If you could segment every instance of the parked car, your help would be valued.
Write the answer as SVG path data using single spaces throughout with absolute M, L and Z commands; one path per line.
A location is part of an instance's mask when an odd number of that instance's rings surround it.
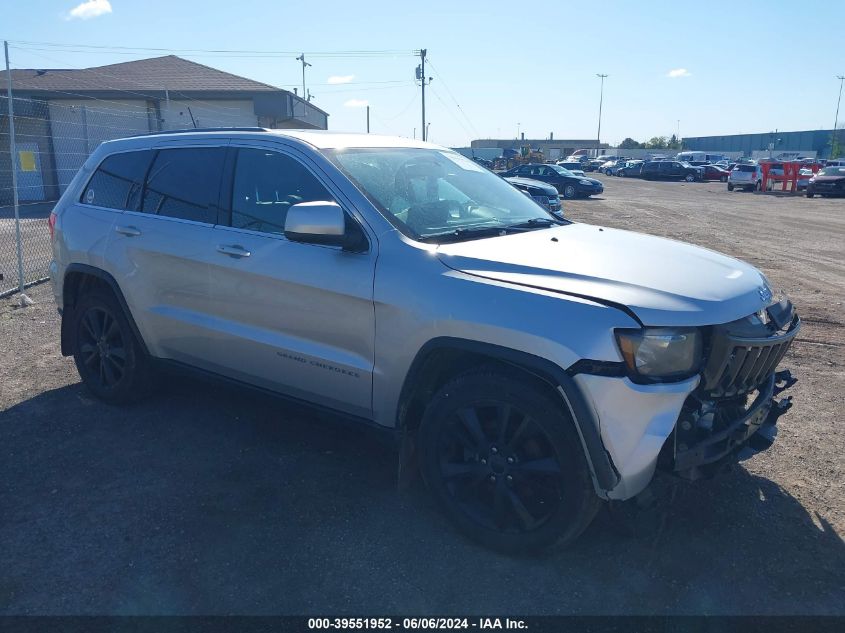
M 797 190 L 806 190 L 814 174 L 813 170 L 808 168 L 801 168 L 799 171 L 799 176 L 797 180 L 796 186 Z
M 575 161 L 576 162 L 566 161 L 560 161 L 556 163 L 559 166 L 571 171 L 574 170 L 582 170 L 582 163 Z
M 644 164 L 641 174 L 641 178 L 652 180 L 683 180 L 687 182 L 697 181 L 702 179 L 702 169 L 697 167 L 690 166 L 689 164 L 670 160 L 662 160 L 660 161 L 649 161 Z
M 727 186 L 727 191 L 733 191 L 734 188 L 741 188 L 747 191 L 753 191 L 761 189 L 762 185 L 762 170 L 758 164 L 747 164 L 739 163 L 734 166 L 729 175 Z
M 571 155 L 565 158 L 563 162 L 569 162 L 582 164 L 586 163 L 590 161 L 590 157 L 585 154 L 574 154 L 576 155 Z
M 539 204 L 561 219 L 564 215 L 562 204 L 558 192 L 554 186 L 545 183 L 541 181 L 517 177 L 504 178 L 519 190 L 528 195 Z
M 480 165 L 488 169 L 493 169 L 493 161 L 479 157 L 473 155 L 472 160 L 473 160 Z
M 400 448 L 400 473 L 417 466 L 438 504 L 460 530 L 487 546 L 509 552 L 532 550 L 578 537 L 605 501 L 633 498 L 649 484 L 657 468 L 689 480 L 720 470 L 742 449 L 746 456 L 767 448 L 774 433 L 775 393 L 788 385 L 788 376 L 775 370 L 801 328 L 791 302 L 773 294 L 764 274 L 745 262 L 676 241 L 560 220 L 491 172 L 454 151 L 405 138 L 304 131 L 235 129 L 152 134 L 102 143 L 86 161 L 50 214 L 51 280 L 61 317 L 61 352 L 72 357 L 87 390 L 113 406 L 146 396 L 152 380 L 170 366 L 258 388 L 387 433 Z M 300 476 L 278 484 L 297 487 Z
M 831 165 L 830 162 L 813 177 L 809 181 L 805 196 L 809 198 L 819 195 L 823 197 L 832 196 L 841 196 L 845 195 L 845 160 L 842 165 Z
M 616 172 L 627 165 L 628 161 L 627 159 L 618 159 L 614 161 L 609 161 L 602 165 L 601 171 L 607 176 L 611 176 L 616 175 Z
M 704 165 L 702 172 L 702 179 L 708 181 L 717 180 L 721 182 L 727 182 L 730 172 L 717 165 Z
M 553 185 L 565 198 L 570 199 L 578 197 L 586 197 L 603 193 L 603 183 L 595 179 L 576 176 L 566 169 L 557 165 L 548 165 L 533 163 L 518 166 L 502 174 L 505 177 L 520 176 L 542 181 Z
M 616 175 L 622 177 L 633 177 L 638 178 L 642 176 L 642 172 L 645 161 L 629 161 L 624 167 L 617 169 Z

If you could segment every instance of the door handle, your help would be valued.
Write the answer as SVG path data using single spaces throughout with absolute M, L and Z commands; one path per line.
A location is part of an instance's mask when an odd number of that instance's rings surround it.
M 232 257 L 239 258 L 249 257 L 251 255 L 250 251 L 249 251 L 238 245 L 218 245 L 217 250 L 218 252 Z
M 116 226 L 114 230 L 118 233 L 128 237 L 141 236 L 141 231 L 133 226 Z

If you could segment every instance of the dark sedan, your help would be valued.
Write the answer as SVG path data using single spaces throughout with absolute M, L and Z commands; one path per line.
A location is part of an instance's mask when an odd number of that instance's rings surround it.
M 631 161 L 624 167 L 618 169 L 615 175 L 622 177 L 631 177 L 638 178 L 642 177 L 642 170 L 645 163 L 644 161 Z
M 558 192 L 555 187 L 540 181 L 521 177 L 506 177 L 505 180 L 524 193 L 528 195 L 539 204 L 558 217 L 563 217 L 563 209 Z
M 809 181 L 806 192 L 806 197 L 811 198 L 815 195 L 819 195 L 824 197 L 831 196 L 845 196 L 845 166 L 827 166 L 822 169 L 812 178 Z
M 563 197 L 569 199 L 600 194 L 604 191 L 602 181 L 576 175 L 564 168 L 557 165 L 537 164 L 524 164 L 516 167 L 499 175 L 506 177 L 523 177 L 541 181 L 554 186 Z

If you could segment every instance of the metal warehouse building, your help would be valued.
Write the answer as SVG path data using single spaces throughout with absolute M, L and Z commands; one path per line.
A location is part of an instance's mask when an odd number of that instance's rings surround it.
M 90 153 L 102 142 L 110 139 L 165 130 L 205 127 L 260 126 L 270 128 L 327 129 L 327 113 L 297 95 L 273 86 L 228 73 L 172 55 L 84 69 L 12 69 L 14 115 L 17 141 L 14 167 L 17 173 L 19 199 L 24 202 L 57 200 Z M 9 126 L 6 71 L 0 74 L 0 206 L 11 203 L 11 161 L 9 149 Z
M 683 146 L 685 150 L 698 151 L 729 152 L 741 152 L 747 156 L 751 156 L 753 152 L 768 150 L 771 142 L 775 154 L 783 152 L 816 152 L 817 157 L 826 158 L 830 155 L 833 130 L 816 130 L 785 132 L 780 131 L 751 134 L 742 134 L 718 136 L 688 137 L 683 138 Z M 839 130 L 840 142 L 845 141 L 845 131 Z

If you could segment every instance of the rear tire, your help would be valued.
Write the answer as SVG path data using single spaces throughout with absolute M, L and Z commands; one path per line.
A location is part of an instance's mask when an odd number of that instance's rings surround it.
M 559 399 L 555 398 L 533 382 L 494 367 L 467 372 L 450 381 L 437 392 L 424 413 L 419 434 L 423 477 L 446 515 L 466 535 L 488 547 L 508 553 L 535 551 L 559 542 L 571 542 L 588 526 L 601 504 L 594 490 L 585 456 L 573 422 Z
M 808 188 L 805 195 L 806 195 L 807 198 L 813 198 L 815 194 L 813 193 L 815 192 L 810 191 L 809 188 Z
M 122 308 L 111 293 L 98 290 L 82 296 L 73 310 L 73 357 L 83 383 L 89 391 L 99 399 L 115 404 L 134 401 L 146 393 L 150 385 L 151 370 L 149 361 L 136 338 Z
M 605 170 L 605 175 L 610 176 L 612 176 L 613 175 L 611 170 L 610 169 L 606 169 L 608 170 Z
M 728 191 L 732 191 L 734 190 L 734 186 L 732 183 L 728 183 L 727 185 L 727 189 Z
M 564 187 L 563 195 L 565 199 L 573 199 L 577 196 L 577 191 L 574 185 L 568 185 Z
M 722 176 L 721 178 L 720 176 L 720 181 L 723 182 L 727 182 L 727 176 Z
M 695 181 L 695 176 L 691 174 L 687 174 L 684 179 L 687 183 L 691 183 Z

